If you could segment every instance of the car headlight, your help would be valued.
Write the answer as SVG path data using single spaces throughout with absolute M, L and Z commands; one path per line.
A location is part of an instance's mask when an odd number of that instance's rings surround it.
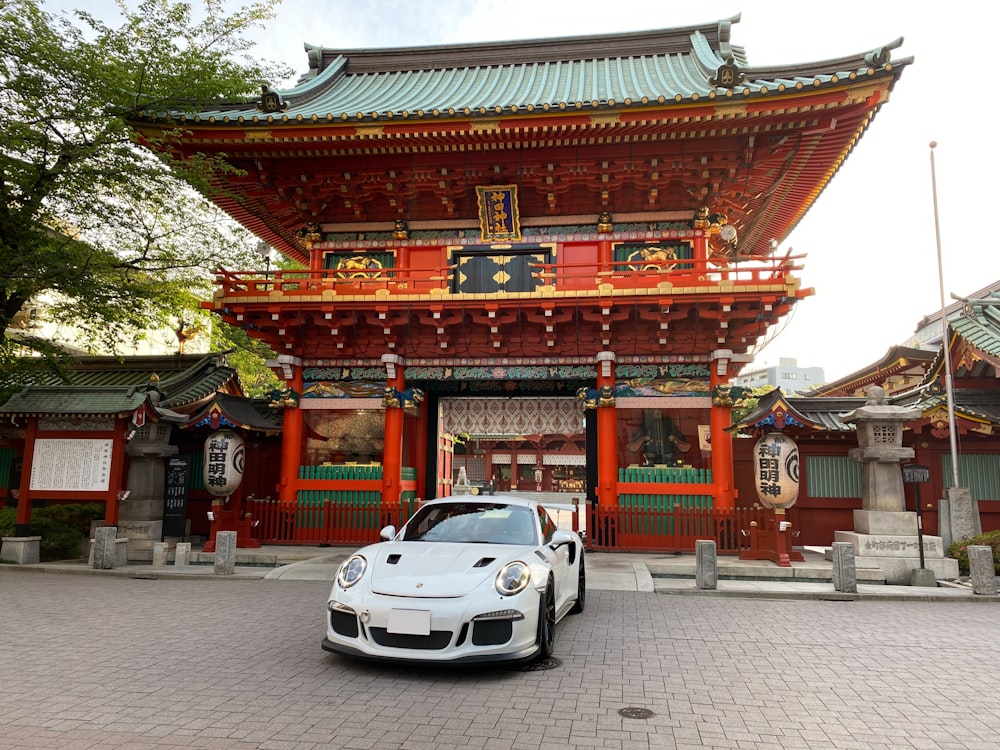
M 503 566 L 498 573 L 495 582 L 495 588 L 502 596 L 508 596 L 516 594 L 524 590 L 530 584 L 531 574 L 528 565 L 519 561 L 514 561 Z
M 337 582 L 343 589 L 347 589 L 353 586 L 361 580 L 367 568 L 367 561 L 363 556 L 357 555 L 353 555 L 340 566 L 337 575 Z

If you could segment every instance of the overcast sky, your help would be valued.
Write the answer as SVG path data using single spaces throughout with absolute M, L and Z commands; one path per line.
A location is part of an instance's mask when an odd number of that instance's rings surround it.
M 806 254 L 803 283 L 817 294 L 797 304 L 772 341 L 757 356 L 756 365 L 776 365 L 780 358 L 797 358 L 799 366 L 824 368 L 826 380 L 835 380 L 878 360 L 889 348 L 910 338 L 920 319 L 941 309 L 929 143 L 934 140 L 945 297 L 970 295 L 999 279 L 998 233 L 991 225 L 998 212 L 994 176 L 1000 173 L 992 116 L 994 57 L 991 41 L 1000 20 L 1000 4 L 959 1 L 934 5 L 895 1 L 878 3 L 807 3 L 800 0 L 771 0 L 682 3 L 669 0 L 615 0 L 611 4 L 561 0 L 284 0 L 274 21 L 255 35 L 258 57 L 285 62 L 300 73 L 308 67 L 303 43 L 341 49 L 463 43 L 663 28 L 707 22 L 742 14 L 731 41 L 745 48 L 751 65 L 818 61 L 868 51 L 903 36 L 905 42 L 892 56 L 915 58 L 845 164 L 780 250 Z M 117 12 L 111 0 L 48 0 L 49 9 L 81 8 L 112 20 Z

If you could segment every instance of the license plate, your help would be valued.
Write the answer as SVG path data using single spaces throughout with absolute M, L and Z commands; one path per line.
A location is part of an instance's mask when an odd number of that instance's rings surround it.
M 431 612 L 424 610 L 392 609 L 389 613 L 387 629 L 389 633 L 416 635 L 430 635 Z

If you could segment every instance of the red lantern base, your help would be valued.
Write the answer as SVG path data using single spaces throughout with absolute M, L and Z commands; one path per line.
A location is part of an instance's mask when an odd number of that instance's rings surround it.
M 213 501 L 213 518 L 210 522 L 210 531 L 209 538 L 201 550 L 206 553 L 212 553 L 216 551 L 216 543 L 218 531 L 233 531 L 237 532 L 236 543 L 237 548 L 255 549 L 261 547 L 261 543 L 252 536 L 253 531 L 252 518 L 248 517 L 239 518 L 240 513 L 239 509 L 223 510 L 223 502 Z
M 781 567 L 791 567 L 791 561 L 803 562 L 804 558 L 801 553 L 792 549 L 792 531 L 790 522 L 785 520 L 785 509 L 763 509 L 761 514 L 762 526 L 751 521 L 750 534 L 750 548 L 739 555 L 740 560 L 769 560 Z

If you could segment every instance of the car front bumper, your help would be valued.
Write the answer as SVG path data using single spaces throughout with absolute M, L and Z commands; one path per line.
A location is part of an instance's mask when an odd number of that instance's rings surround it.
M 325 637 L 321 645 L 326 651 L 370 659 L 414 662 L 464 664 L 497 662 L 522 663 L 532 660 L 538 653 L 537 635 L 541 596 L 534 588 L 530 587 L 514 597 L 489 596 L 483 593 L 454 598 L 419 598 L 387 596 L 366 592 L 336 591 L 333 608 L 327 610 Z M 394 610 L 430 612 L 429 633 L 399 632 L 390 625 L 390 613 Z

